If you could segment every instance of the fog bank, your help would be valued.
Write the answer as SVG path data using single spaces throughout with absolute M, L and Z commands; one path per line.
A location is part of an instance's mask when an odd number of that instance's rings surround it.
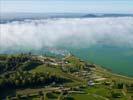
M 8 50 L 13 49 L 20 49 L 22 50 L 26 48 L 27 49 L 31 49 L 36 50 L 40 49 L 44 47 L 51 47 L 64 46 L 78 48 L 83 48 L 94 45 L 109 45 L 125 47 L 133 47 L 133 17 L 120 17 L 114 18 L 116 17 L 112 18 L 86 18 L 82 19 L 78 18 L 72 18 L 64 19 L 66 18 L 52 19 L 31 20 L 30 20 L 9 22 L 11 23 L 0 24 L 0 51 Z

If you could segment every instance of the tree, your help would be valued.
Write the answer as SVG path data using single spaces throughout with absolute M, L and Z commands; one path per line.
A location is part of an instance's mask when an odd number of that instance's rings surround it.
M 20 80 L 15 80 L 15 85 L 18 86 L 20 85 Z
M 7 95 L 6 100 L 11 100 L 11 98 L 12 97 L 8 96 Z
M 21 99 L 21 95 L 17 94 L 16 96 L 17 100 L 20 100 Z
M 64 98 L 63 93 L 62 93 L 58 96 L 58 100 L 63 100 Z
M 43 92 L 41 91 L 39 91 L 38 94 L 39 96 L 43 96 Z

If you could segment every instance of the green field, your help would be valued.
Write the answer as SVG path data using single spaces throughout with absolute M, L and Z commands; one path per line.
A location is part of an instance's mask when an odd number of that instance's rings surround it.
M 2 71 L 1 70 L 0 89 L 5 83 L 7 84 L 16 85 L 16 89 L 1 90 L 4 91 L 0 93 L 5 93 L 4 95 L 6 96 L 7 100 L 132 100 L 133 98 L 133 78 L 128 77 L 112 73 L 109 71 L 97 65 L 85 62 L 82 60 L 72 55 L 59 60 L 60 59 L 45 57 L 43 58 L 39 56 L 17 55 L 13 56 L 9 56 L 7 57 L 2 55 L 0 58 L 2 67 L 7 66 L 6 72 Z M 94 83 L 93 85 L 90 85 L 90 81 Z M 98 78 L 100 81 L 97 81 Z M 54 63 L 55 65 L 52 64 Z

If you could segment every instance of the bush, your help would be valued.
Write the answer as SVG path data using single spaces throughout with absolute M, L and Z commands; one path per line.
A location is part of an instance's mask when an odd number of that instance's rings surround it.
M 121 98 L 122 97 L 122 93 L 118 92 L 113 92 L 111 93 L 113 98 Z

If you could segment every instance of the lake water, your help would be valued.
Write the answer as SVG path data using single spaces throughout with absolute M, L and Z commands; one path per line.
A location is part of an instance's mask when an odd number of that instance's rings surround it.
M 111 46 L 113 47 L 107 46 L 100 46 L 96 45 L 98 46 L 92 46 L 88 48 L 76 49 L 72 48 L 74 49 L 69 49 L 71 52 L 82 59 L 83 59 L 90 62 L 95 63 L 104 67 L 111 70 L 113 72 L 120 74 L 129 76 L 133 76 L 133 48 L 129 48 L 115 47 Z

